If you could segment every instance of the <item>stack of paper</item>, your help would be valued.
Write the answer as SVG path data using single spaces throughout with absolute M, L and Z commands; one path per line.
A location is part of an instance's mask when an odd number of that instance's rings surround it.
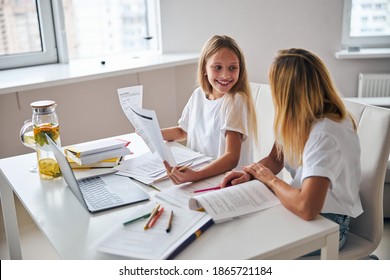
M 129 216 L 127 221 L 122 221 L 126 225 L 121 225 L 107 234 L 99 245 L 98 250 L 105 253 L 123 256 L 136 259 L 170 259 L 174 257 L 190 243 L 197 238 L 200 234 L 213 224 L 210 216 L 203 212 L 180 209 L 173 206 L 164 205 L 165 210 L 154 227 L 148 230 L 144 230 L 145 220 L 141 218 L 150 213 L 156 203 L 150 203 L 133 209 L 133 212 Z M 168 224 L 171 211 L 174 212 L 171 230 L 167 234 L 166 229 Z M 129 220 L 135 222 L 126 223 Z
M 106 139 L 108 140 L 95 141 L 87 142 L 75 145 L 65 148 L 65 153 L 68 158 L 75 163 L 81 166 L 86 165 L 93 164 L 102 161 L 112 159 L 111 162 L 116 162 L 116 158 L 120 158 L 127 155 L 131 153 L 127 147 L 130 142 L 118 139 Z
M 114 167 L 119 172 L 116 174 L 127 176 L 135 179 L 146 184 L 150 184 L 160 180 L 166 176 L 166 171 L 161 158 L 158 153 L 148 152 L 139 157 L 133 158 L 123 161 L 119 166 Z M 195 167 L 203 163 L 210 162 L 212 158 L 199 153 L 175 142 L 168 143 L 168 145 L 178 166 L 188 166 Z

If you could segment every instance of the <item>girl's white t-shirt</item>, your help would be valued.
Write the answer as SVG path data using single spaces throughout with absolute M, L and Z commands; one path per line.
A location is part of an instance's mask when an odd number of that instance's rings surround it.
M 342 122 L 336 122 L 326 118 L 318 121 L 314 124 L 304 148 L 303 157 L 303 165 L 295 169 L 291 168 L 286 163 L 286 167 L 290 172 L 292 179 L 291 185 L 300 189 L 304 180 L 309 177 L 316 176 L 325 177 L 329 179 L 331 183 L 321 213 L 331 213 L 347 215 L 353 217 L 360 215 L 363 211 L 359 194 L 359 186 L 361 178 L 360 159 L 360 145 L 358 136 L 353 128 L 352 121 L 348 118 Z
M 226 94 L 221 98 L 214 100 L 207 99 L 203 90 L 199 87 L 194 91 L 186 105 L 178 122 L 180 127 L 187 132 L 187 146 L 193 150 L 214 158 L 215 159 L 219 157 L 225 153 L 226 143 L 226 139 L 225 135 L 226 131 L 234 131 L 243 134 L 243 140 L 241 146 L 240 160 L 237 166 L 239 167 L 253 163 L 253 153 L 251 137 L 248 136 L 248 114 L 244 98 L 238 94 L 234 94 L 234 96 L 229 96 Z

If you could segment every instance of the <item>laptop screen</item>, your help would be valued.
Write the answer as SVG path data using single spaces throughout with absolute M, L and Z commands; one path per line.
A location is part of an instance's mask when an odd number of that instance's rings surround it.
M 69 163 L 64 155 L 58 146 L 53 142 L 51 138 L 46 135 L 46 137 L 50 146 L 59 165 L 63 176 L 66 182 L 71 190 L 80 202 L 88 209 L 88 208 L 79 188 L 78 183 Z

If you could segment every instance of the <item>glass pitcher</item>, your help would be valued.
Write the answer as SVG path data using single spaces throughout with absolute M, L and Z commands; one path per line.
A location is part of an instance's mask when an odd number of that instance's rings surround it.
M 20 133 L 21 141 L 26 146 L 35 149 L 36 151 L 38 163 L 38 169 L 41 179 L 50 179 L 62 176 L 59 166 L 49 145 L 45 135 L 47 135 L 59 146 L 61 147 L 58 116 L 55 111 L 56 105 L 55 101 L 49 100 L 44 100 L 42 101 L 37 101 L 30 104 L 33 112 L 31 121 L 26 122 L 21 129 Z

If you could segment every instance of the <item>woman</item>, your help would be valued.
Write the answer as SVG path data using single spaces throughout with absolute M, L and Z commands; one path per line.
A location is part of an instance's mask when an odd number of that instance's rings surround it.
M 360 146 L 355 123 L 352 117 L 347 111 L 341 99 L 338 94 L 330 74 L 325 65 L 319 57 L 309 51 L 301 49 L 290 49 L 280 51 L 272 64 L 269 75 L 271 89 L 275 110 L 274 132 L 276 141 L 269 155 L 257 163 L 242 167 L 243 171 L 228 171 L 220 186 L 225 187 L 229 184 L 233 185 L 253 179 L 261 180 L 277 196 L 285 207 L 305 220 L 311 220 L 320 214 L 334 221 L 340 225 L 340 237 L 339 248 L 343 247 L 345 243 L 350 217 L 356 217 L 363 212 L 359 195 L 360 171 Z M 289 171 L 293 179 L 289 184 L 276 176 L 284 166 Z

